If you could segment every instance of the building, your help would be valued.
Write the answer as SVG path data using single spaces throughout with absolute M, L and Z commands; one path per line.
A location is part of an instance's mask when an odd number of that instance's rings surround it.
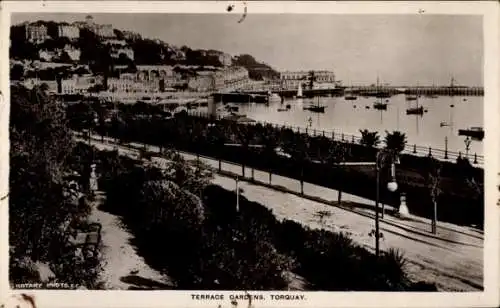
M 70 39 L 71 40 L 75 40 L 79 38 L 80 36 L 80 29 L 75 25 L 59 25 L 58 28 L 58 36 L 61 37 L 65 37 Z
M 137 33 L 130 31 L 122 31 L 123 36 L 125 40 L 131 40 L 133 41 L 142 39 L 141 35 Z
M 313 87 L 318 87 L 322 88 L 329 87 L 335 87 L 335 74 L 331 71 L 286 71 L 280 73 L 280 77 L 281 85 L 284 89 L 293 89 L 298 88 L 299 84 L 309 84 L 311 76 L 314 75 L 314 80 Z
M 215 82 L 214 73 L 212 72 L 202 72 L 197 72 L 197 76 L 192 77 L 188 79 L 188 88 L 193 91 L 201 92 L 205 92 L 212 91 L 215 89 Z
M 110 54 L 112 58 L 118 59 L 120 56 L 120 54 L 122 54 L 126 55 L 129 59 L 134 60 L 134 52 L 132 48 L 128 47 L 122 47 L 124 48 L 112 49 L 111 48 Z
M 40 60 L 47 62 L 52 62 L 55 57 L 56 57 L 56 53 L 51 51 L 45 50 L 39 50 L 38 55 Z
M 43 42 L 47 39 L 49 38 L 48 31 L 46 26 L 42 24 L 29 24 L 25 26 L 26 40 L 32 43 L 38 44 Z
M 63 49 L 59 51 L 59 57 L 61 57 L 63 53 L 66 53 L 72 61 L 79 61 L 80 59 L 81 51 L 78 49 L 70 45 L 66 45 Z
M 102 84 L 102 80 L 100 78 L 90 75 L 80 76 L 74 75 L 73 78 L 61 80 L 60 94 L 86 94 L 91 87 L 96 86 Z
M 246 87 L 249 81 L 249 75 L 248 71 L 243 67 L 228 67 L 214 73 L 214 86 L 216 90 L 229 89 L 234 90 Z
M 224 66 L 231 66 L 232 64 L 232 56 L 230 54 L 224 53 L 219 55 L 219 59 L 220 63 Z
M 118 78 L 112 78 L 108 79 L 108 91 L 112 93 L 118 94 L 131 93 L 156 93 L 160 92 L 160 81 L 151 81 L 137 80 L 135 74 L 123 74 Z
M 96 24 L 92 28 L 93 32 L 99 37 L 104 38 L 111 38 L 115 37 L 114 29 L 113 28 L 111 24 L 100 25 Z

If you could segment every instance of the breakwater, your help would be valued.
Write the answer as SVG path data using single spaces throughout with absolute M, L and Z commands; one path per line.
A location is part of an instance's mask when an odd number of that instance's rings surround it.
M 307 97 L 324 96 L 343 96 L 347 93 L 351 93 L 363 96 L 379 96 L 381 93 L 384 96 L 392 96 L 400 94 L 419 95 L 459 96 L 484 96 L 484 87 L 478 87 L 445 86 L 427 87 L 420 86 L 410 87 L 384 86 L 381 87 L 370 86 L 359 86 L 355 87 L 338 87 L 331 89 L 309 89 L 305 88 L 303 91 L 303 96 Z M 271 92 L 287 98 L 293 97 L 297 95 L 297 89 L 288 89 L 284 90 L 275 90 Z M 244 91 L 244 93 L 251 93 L 255 94 L 266 95 L 269 91 L 262 90 Z

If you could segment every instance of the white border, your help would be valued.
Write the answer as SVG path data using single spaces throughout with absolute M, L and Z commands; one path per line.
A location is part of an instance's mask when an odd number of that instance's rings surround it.
M 486 208 L 485 217 L 484 256 L 484 292 L 458 293 L 390 293 L 362 292 L 305 292 L 307 301 L 277 302 L 253 302 L 253 307 L 305 307 L 459 307 L 498 306 L 500 289 L 498 277 L 499 271 L 499 208 L 496 204 L 498 199 L 499 141 L 498 131 L 500 114 L 498 89 L 500 85 L 498 75 L 500 67 L 498 62 L 499 50 L 499 6 L 497 2 L 395 2 L 262 2 L 247 2 L 248 14 L 265 13 L 336 14 L 417 14 L 422 10 L 427 14 L 483 15 L 484 33 L 484 79 L 485 93 L 484 124 L 486 133 L 484 141 L 485 165 L 485 199 Z M 7 1 L 0 4 L 2 7 L 0 21 L 0 79 L 4 102 L 0 102 L 0 164 L 0 198 L 7 191 L 8 179 L 8 107 L 9 89 L 8 76 L 9 72 L 8 57 L 10 18 L 11 12 L 70 13 L 111 13 L 115 12 L 156 13 L 224 13 L 228 4 L 236 4 L 234 14 L 243 13 L 243 3 L 219 1 L 201 2 L 190 1 L 180 2 L 114 1 L 50 1 L 25 1 L 13 2 Z M 25 293 L 34 295 L 38 307 L 90 307 L 96 305 L 104 307 L 216 307 L 220 304 L 224 307 L 231 307 L 229 300 L 224 302 L 191 300 L 189 291 L 30 291 Z M 0 209 L 0 306 L 11 293 L 8 286 L 8 251 L 7 247 L 8 221 L 7 200 L 3 200 Z M 228 294 L 233 292 L 211 292 Z M 238 305 L 247 307 L 242 301 Z M 262 293 L 280 293 L 278 292 L 258 292 Z

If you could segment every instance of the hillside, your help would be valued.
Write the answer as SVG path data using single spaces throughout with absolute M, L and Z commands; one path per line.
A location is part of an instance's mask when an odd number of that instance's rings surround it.
M 91 30 L 81 25 L 79 38 L 72 40 L 66 37 L 59 36 L 58 25 L 69 25 L 65 23 L 58 23 L 51 21 L 37 21 L 29 25 L 44 25 L 47 29 L 47 38 L 37 43 L 29 42 L 26 37 L 25 24 L 11 26 L 11 38 L 10 58 L 18 60 L 42 60 L 39 51 L 43 50 L 56 55 L 50 62 L 72 63 L 89 65 L 93 73 L 101 73 L 116 65 L 127 65 L 131 66 L 142 65 L 178 65 L 222 67 L 229 65 L 244 66 L 249 72 L 250 78 L 255 80 L 272 79 L 280 75 L 269 65 L 258 61 L 252 56 L 247 54 L 232 56 L 222 51 L 214 50 L 193 49 L 187 46 L 178 47 L 158 39 L 144 38 L 138 33 L 121 29 L 113 29 L 114 35 L 112 39 L 126 42 L 126 46 L 118 47 L 110 47 L 106 42 L 110 40 L 98 36 Z M 74 48 L 81 52 L 78 60 L 70 59 L 64 50 L 69 47 Z M 133 51 L 133 57 L 121 50 L 126 49 Z

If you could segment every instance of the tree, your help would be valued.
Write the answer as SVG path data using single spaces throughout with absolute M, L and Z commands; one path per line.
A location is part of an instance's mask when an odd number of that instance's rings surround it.
M 329 153 L 327 160 L 328 163 L 333 165 L 337 171 L 337 176 L 339 176 L 338 174 L 344 170 L 342 165 L 346 160 L 349 155 L 349 148 L 346 143 L 332 141 L 330 146 Z M 342 198 L 342 185 L 339 185 L 338 194 L 338 203 L 341 204 Z
M 361 144 L 368 147 L 376 147 L 380 142 L 380 138 L 378 134 L 378 132 L 374 131 L 375 132 L 371 132 L 366 129 L 362 130 L 360 130 L 361 135 L 360 144 Z
M 435 235 L 437 232 L 437 203 L 439 196 L 441 193 L 440 185 L 441 175 L 441 164 L 435 159 L 429 156 L 428 160 L 425 177 L 429 191 L 433 208 L 432 231 Z
M 386 148 L 393 151 L 397 154 L 401 153 L 405 148 L 407 142 L 406 135 L 407 134 L 398 131 L 394 131 L 391 133 L 387 131 L 386 132 L 385 140 Z
M 20 80 L 23 78 L 24 74 L 24 68 L 23 66 L 19 64 L 15 64 L 10 70 L 10 79 L 13 80 Z
M 237 138 L 241 145 L 245 157 L 242 161 L 242 176 L 245 177 L 245 163 L 248 159 L 249 155 L 249 150 L 250 144 L 253 140 L 254 136 L 254 132 L 252 128 L 252 127 L 243 124 L 238 125 L 237 123 L 236 130 Z
M 27 257 L 33 261 L 48 262 L 51 267 L 62 280 L 72 282 L 68 275 L 67 257 L 65 253 L 65 226 L 81 219 L 89 210 L 74 197 L 79 195 L 79 188 L 68 187 L 67 175 L 71 170 L 68 161 L 73 149 L 72 136 L 65 117 L 63 106 L 50 98 L 47 93 L 37 87 L 29 91 L 19 86 L 11 86 L 10 149 L 10 167 L 9 242 L 12 247 L 10 257 L 11 265 L 15 266 L 16 261 Z

